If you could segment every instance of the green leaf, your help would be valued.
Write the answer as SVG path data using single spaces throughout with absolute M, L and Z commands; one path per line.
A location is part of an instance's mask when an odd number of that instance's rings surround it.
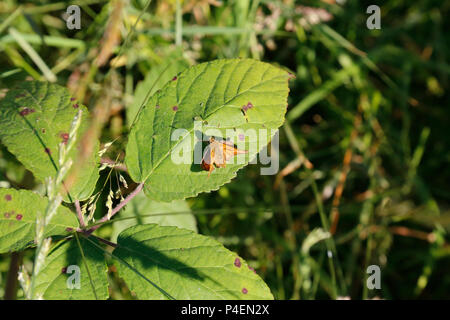
M 90 300 L 94 299 L 103 300 L 107 299 L 109 295 L 108 292 L 107 267 L 102 251 L 88 240 L 79 237 L 82 253 L 76 239 L 65 241 L 55 246 L 46 258 L 45 263 L 36 278 L 36 294 L 47 300 Z M 75 284 L 74 278 L 76 273 L 75 268 L 79 268 L 80 281 L 79 289 L 71 285 Z
M 126 282 L 131 290 L 135 292 L 140 299 L 167 299 L 171 298 L 192 300 L 203 299 L 273 299 L 271 292 L 262 279 L 249 268 L 246 262 L 211 238 L 200 235 L 188 230 L 151 224 L 132 227 L 122 232 L 118 238 L 118 246 L 112 253 L 122 262 L 117 265 L 119 274 Z
M 11 251 L 17 251 L 25 248 L 30 245 L 33 245 L 36 232 L 36 222 L 37 212 L 45 213 L 48 202 L 47 198 L 45 198 L 31 191 L 0 188 L 0 253 Z M 60 206 L 46 228 L 45 237 L 56 235 L 65 235 L 72 230 L 78 228 L 78 222 L 74 214 L 67 208 Z
M 145 182 L 145 192 L 152 199 L 166 201 L 194 196 L 201 192 L 215 190 L 235 177 L 238 170 L 248 164 L 267 144 L 284 121 L 287 103 L 289 73 L 269 64 L 249 59 L 233 59 L 229 60 L 217 60 L 192 67 L 179 75 L 177 79 L 166 84 L 162 90 L 153 95 L 140 114 L 136 123 L 130 132 L 125 161 L 132 179 L 138 182 Z M 194 151 L 202 144 L 195 140 L 204 133 L 208 136 L 211 129 L 215 129 L 214 136 L 219 138 L 244 139 L 245 150 L 249 152 L 240 163 L 227 164 L 226 168 L 215 169 L 209 178 L 206 171 L 201 170 L 199 158 L 195 160 Z M 180 153 L 185 148 L 188 159 L 185 163 L 177 164 L 172 160 L 172 156 Z M 175 130 L 185 130 L 178 140 L 172 141 L 172 135 Z M 249 103 L 253 105 L 244 115 L 241 108 Z M 255 132 L 255 136 L 245 134 L 249 130 Z M 264 132 L 263 139 L 259 137 L 259 129 Z
M 73 120 L 79 109 L 83 111 L 81 125 L 77 133 L 77 144 L 68 155 L 76 164 L 82 136 L 89 124 L 89 113 L 86 107 L 72 99 L 67 89 L 55 84 L 35 81 L 27 81 L 22 83 L 20 87 L 9 91 L 4 99 L 0 101 L 0 139 L 10 152 L 16 156 L 19 161 L 41 181 L 45 181 L 46 177 L 54 177 L 59 167 L 59 144 L 67 140 L 68 134 Z M 91 156 L 79 172 L 76 180 L 70 191 L 71 200 L 79 199 L 83 200 L 90 196 L 93 191 L 99 175 L 97 166 L 98 162 L 98 141 Z
M 132 226 L 153 223 L 164 226 L 174 226 L 191 230 L 197 232 L 196 221 L 194 216 L 191 212 L 189 206 L 185 200 L 175 200 L 169 203 L 165 202 L 159 202 L 151 200 L 142 193 L 139 193 L 136 197 L 131 200 L 124 209 L 120 211 L 118 217 L 114 219 L 113 230 L 111 237 L 111 241 L 116 242 L 118 234 L 127 228 Z
M 139 82 L 134 93 L 133 101 L 130 106 L 126 108 L 127 125 L 131 126 L 142 104 L 152 96 L 156 91 L 161 89 L 164 85 L 188 67 L 189 67 L 189 63 L 182 57 L 182 53 L 179 51 L 175 51 L 166 58 L 164 60 L 161 64 L 151 67 L 151 70 L 146 75 L 143 81 Z
M 16 184 L 20 184 L 24 177 L 27 171 L 21 163 L 9 152 L 7 150 L 3 145 L 0 145 L 0 180 L 3 180 L 4 182 L 8 181 L 8 184 L 3 183 L 3 187 L 9 187 L 9 182 L 12 182 Z

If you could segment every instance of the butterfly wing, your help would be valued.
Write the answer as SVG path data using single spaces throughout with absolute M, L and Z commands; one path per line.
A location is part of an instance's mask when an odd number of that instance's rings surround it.
M 234 156 L 238 154 L 243 154 L 248 152 L 245 150 L 240 150 L 234 147 L 234 144 L 230 141 L 224 141 L 222 144 L 222 149 L 224 160 L 224 165 L 223 165 L 225 168 L 225 163 L 230 159 L 234 157 Z
M 206 163 L 207 164 L 212 164 L 213 160 L 212 162 L 211 148 L 209 144 L 205 149 L 203 155 L 202 162 Z
M 224 167 L 225 161 L 222 145 L 223 144 L 217 141 L 212 141 L 209 146 L 210 146 L 212 154 L 214 155 L 213 158 L 213 163 L 218 167 Z
M 232 142 L 227 140 L 221 141 L 211 140 L 209 145 L 205 149 L 202 159 L 201 166 L 204 170 L 209 171 L 208 177 L 214 169 L 214 164 L 218 167 L 226 167 L 226 162 L 230 159 L 239 154 L 247 153 L 247 151 L 235 148 Z
M 205 149 L 202 160 L 201 165 L 201 167 L 205 170 L 210 172 L 214 169 L 213 162 L 210 145 L 208 145 Z

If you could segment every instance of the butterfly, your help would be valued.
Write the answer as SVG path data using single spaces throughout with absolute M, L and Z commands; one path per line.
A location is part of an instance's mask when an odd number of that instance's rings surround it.
M 209 141 L 210 143 L 205 149 L 202 160 L 201 166 L 204 170 L 209 171 L 208 178 L 214 169 L 214 163 L 218 168 L 226 167 L 226 162 L 233 157 L 238 154 L 244 154 L 248 152 L 244 150 L 240 150 L 234 147 L 233 143 L 230 141 L 218 141 L 212 136 Z

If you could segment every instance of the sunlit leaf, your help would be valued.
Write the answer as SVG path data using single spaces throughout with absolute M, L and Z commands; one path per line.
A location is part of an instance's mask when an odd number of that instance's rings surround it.
M 271 292 L 262 279 L 249 267 L 245 261 L 216 241 L 211 238 L 197 234 L 190 230 L 159 226 L 154 224 L 134 226 L 125 230 L 118 236 L 118 246 L 112 253 L 123 262 L 117 263 L 119 274 L 126 282 L 131 290 L 141 299 L 185 299 L 189 300 L 202 299 L 273 299 Z
M 11 251 L 17 251 L 34 244 L 36 232 L 36 220 L 38 212 L 44 214 L 48 203 L 48 199 L 28 190 L 20 190 L 0 188 L 0 253 Z M 79 227 L 75 214 L 65 207 L 60 206 L 46 228 L 45 235 L 46 237 L 54 235 L 64 235 L 73 230 Z
M 82 116 L 81 125 L 77 133 L 77 143 L 68 156 L 75 164 L 81 147 L 81 139 L 89 124 L 89 113 L 86 107 L 82 105 L 69 95 L 68 90 L 58 85 L 44 82 L 32 81 L 25 81 L 17 88 L 10 90 L 0 102 L 0 138 L 2 142 L 8 149 L 27 169 L 31 171 L 38 180 L 44 182 L 46 178 L 55 176 L 59 166 L 59 143 L 67 143 L 71 126 L 75 116 L 81 108 Z M 71 186 L 70 193 L 71 198 L 65 200 L 85 199 L 91 195 L 98 178 L 98 142 L 94 142 L 95 147 L 92 154 L 85 165 L 78 172 L 76 182 Z
M 108 291 L 107 268 L 103 253 L 100 249 L 89 241 L 81 237 L 79 238 L 82 252 L 75 238 L 56 245 L 46 258 L 45 263 L 36 278 L 36 295 L 48 300 L 90 300 L 95 299 L 102 300 L 107 299 L 109 295 Z
M 165 85 L 161 91 L 155 93 L 143 109 L 130 133 L 126 153 L 126 164 L 133 180 L 145 183 L 145 192 L 152 199 L 166 201 L 194 196 L 199 193 L 215 190 L 235 177 L 236 171 L 248 164 L 267 144 L 284 121 L 287 104 L 289 73 L 270 64 L 248 59 L 232 59 L 230 60 L 217 60 L 195 66 L 181 73 L 177 78 Z M 241 160 L 214 171 L 208 179 L 208 173 L 200 168 L 202 149 L 202 141 L 210 135 L 220 138 L 229 138 L 249 152 Z M 177 156 L 183 150 L 187 160 L 173 161 L 173 155 Z

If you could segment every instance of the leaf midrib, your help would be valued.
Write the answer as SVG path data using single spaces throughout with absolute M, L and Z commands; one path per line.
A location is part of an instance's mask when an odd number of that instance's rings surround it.
M 205 120 L 209 119 L 212 115 L 221 110 L 230 102 L 241 95 L 261 85 L 279 78 L 285 77 L 285 75 L 279 75 L 277 76 L 262 82 L 260 82 L 257 84 L 248 88 L 242 92 L 236 95 L 225 102 L 211 113 L 203 120 Z M 158 162 L 147 175 L 142 182 L 142 183 L 146 183 L 147 180 L 160 165 L 180 143 L 184 141 L 184 139 L 192 133 L 194 129 L 194 127 L 192 127 L 192 128 L 188 130 L 186 134 L 175 144 L 171 147 L 170 147 L 168 151 Z M 211 92 L 208 97 L 209 100 L 211 94 Z M 206 111 L 206 106 L 205 109 Z

